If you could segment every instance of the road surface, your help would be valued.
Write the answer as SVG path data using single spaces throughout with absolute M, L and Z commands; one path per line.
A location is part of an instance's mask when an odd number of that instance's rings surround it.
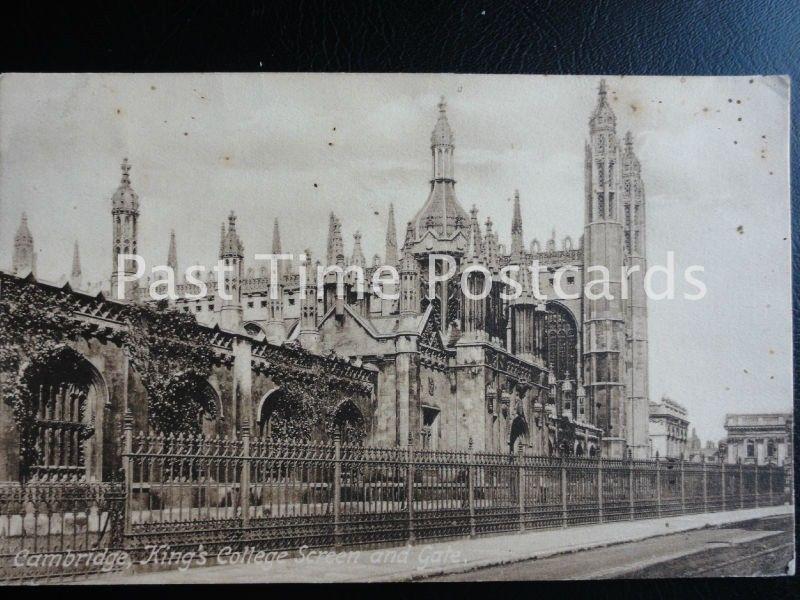
M 456 574 L 427 579 L 427 581 L 503 581 L 581 579 L 693 577 L 776 575 L 786 574 L 793 556 L 793 522 L 789 515 L 740 523 L 720 528 L 709 528 L 542 559 L 532 560 Z M 570 535 L 569 530 L 565 530 L 563 535 Z

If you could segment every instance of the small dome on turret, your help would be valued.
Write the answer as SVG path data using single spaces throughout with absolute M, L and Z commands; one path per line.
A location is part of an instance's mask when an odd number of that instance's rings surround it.
M 112 198 L 112 210 L 125 210 L 138 212 L 139 206 L 139 199 L 138 195 L 132 188 L 130 182 L 130 172 L 131 166 L 127 158 L 124 158 L 121 167 L 122 175 L 120 183 Z
M 114 208 L 134 210 L 138 210 L 138 195 L 130 188 L 125 189 L 120 186 L 115 193 L 112 199 L 112 203 Z

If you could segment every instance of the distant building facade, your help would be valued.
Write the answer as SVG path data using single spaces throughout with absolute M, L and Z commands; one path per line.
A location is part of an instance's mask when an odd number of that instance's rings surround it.
M 791 413 L 757 413 L 753 414 L 726 414 L 725 427 L 727 434 L 727 463 L 741 462 L 747 464 L 757 464 L 762 465 L 770 463 L 779 465 L 790 464 L 792 457 L 792 437 L 793 417 Z
M 649 436 L 651 448 L 651 455 L 666 458 L 680 458 L 686 454 L 687 448 L 687 435 L 689 423 L 685 407 L 671 399 L 664 396 L 660 402 L 650 402 L 649 407 Z

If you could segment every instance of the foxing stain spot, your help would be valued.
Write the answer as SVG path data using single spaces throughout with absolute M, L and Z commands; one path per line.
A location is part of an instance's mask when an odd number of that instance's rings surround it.
M 120 111 L 122 110 L 118 108 L 117 110 L 116 108 L 116 114 L 119 115 L 120 115 L 122 111 Z
M 183 134 L 184 136 L 188 136 L 188 132 L 184 132 Z
M 737 142 L 739 141 L 735 140 L 733 142 L 735 145 L 739 143 Z
M 747 369 L 743 369 L 743 371 L 745 374 L 749 374 L 748 370 Z
M 333 146 L 333 142 L 328 142 L 328 146 Z
M 732 103 L 733 101 L 732 97 L 731 99 L 730 97 L 728 100 L 729 103 Z
M 744 233 L 744 229 L 742 225 L 738 225 L 736 229 L 737 233 L 742 234 Z
M 742 117 L 738 117 L 737 121 L 738 120 L 740 122 L 742 121 Z
M 774 355 L 775 353 L 773 349 L 769 349 L 769 351 L 768 351 L 770 355 Z
M 741 104 L 741 100 L 739 99 L 737 99 L 736 102 L 737 104 Z
M 152 85 L 150 87 L 151 91 L 155 91 L 156 90 L 156 86 Z
M 638 108 L 639 107 L 635 104 L 631 104 L 630 106 L 633 112 L 637 112 Z
M 750 79 L 749 82 L 751 84 L 755 81 L 752 79 Z

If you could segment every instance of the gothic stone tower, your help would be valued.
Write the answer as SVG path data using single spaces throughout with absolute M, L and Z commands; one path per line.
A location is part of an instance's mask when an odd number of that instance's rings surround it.
M 584 380 L 590 412 L 594 417 L 594 423 L 604 431 L 603 455 L 610 458 L 621 458 L 625 455 L 627 425 L 626 418 L 626 380 L 624 354 L 626 346 L 625 331 L 625 316 L 622 295 L 621 275 L 624 259 L 624 231 L 620 208 L 620 176 L 621 154 L 616 133 L 616 118 L 607 101 L 605 81 L 600 82 L 597 105 L 590 119 L 590 139 L 585 148 L 585 212 L 584 253 L 586 281 L 599 280 L 604 274 L 596 267 L 604 267 L 608 270 L 609 284 L 607 297 L 592 299 L 587 296 L 584 300 Z M 594 284 L 586 292 L 598 294 L 603 290 L 601 284 Z
M 634 152 L 632 134 L 628 132 L 625 138 L 625 145 L 622 157 L 622 198 L 624 214 L 625 262 L 628 269 L 628 280 L 629 298 L 625 301 L 626 323 L 626 412 L 628 416 L 627 441 L 634 458 L 647 458 L 649 453 L 648 430 L 649 397 L 648 388 L 648 346 L 647 323 L 647 299 L 644 287 L 644 275 L 647 269 L 645 241 L 645 197 L 640 164 Z
M 133 300 L 135 291 L 136 283 L 132 281 L 126 281 L 122 290 L 119 289 L 118 281 L 122 275 L 131 276 L 135 274 L 136 270 L 134 261 L 126 258 L 121 266 L 118 262 L 120 254 L 137 254 L 137 248 L 139 205 L 138 196 L 131 186 L 129 173 L 131 166 L 126 157 L 122 163 L 121 168 L 122 174 L 121 181 L 112 199 L 113 240 L 111 289 L 112 297 L 122 300 Z

